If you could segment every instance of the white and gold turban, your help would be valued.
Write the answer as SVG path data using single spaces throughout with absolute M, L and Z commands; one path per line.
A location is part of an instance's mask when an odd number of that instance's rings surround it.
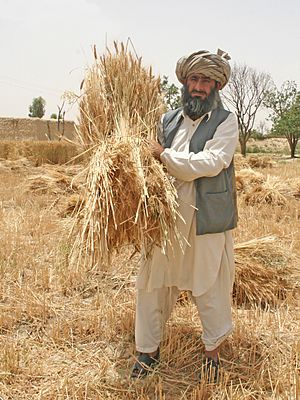
M 224 88 L 230 78 L 231 68 L 229 63 L 230 57 L 227 53 L 219 49 L 218 48 L 217 54 L 213 54 L 206 50 L 202 50 L 183 57 L 178 60 L 176 68 L 176 74 L 178 79 L 182 84 L 186 84 L 186 79 L 190 74 L 195 73 L 202 74 L 221 83 L 220 89 Z

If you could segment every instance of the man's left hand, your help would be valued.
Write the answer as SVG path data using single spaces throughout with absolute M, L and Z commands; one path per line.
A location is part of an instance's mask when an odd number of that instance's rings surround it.
M 160 160 L 160 156 L 164 149 L 157 141 L 153 140 L 149 140 L 149 148 L 152 154 L 156 159 Z

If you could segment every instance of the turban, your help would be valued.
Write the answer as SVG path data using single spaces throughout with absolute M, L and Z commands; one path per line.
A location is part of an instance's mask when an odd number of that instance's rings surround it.
M 178 79 L 182 84 L 186 84 L 186 79 L 190 74 L 194 73 L 198 73 L 220 82 L 221 86 L 221 89 L 226 85 L 229 79 L 231 70 L 228 60 L 230 60 L 230 56 L 225 52 L 219 49 L 218 48 L 217 54 L 210 53 L 209 51 L 203 50 L 193 53 L 191 55 L 180 58 L 177 63 L 176 70 L 176 74 Z

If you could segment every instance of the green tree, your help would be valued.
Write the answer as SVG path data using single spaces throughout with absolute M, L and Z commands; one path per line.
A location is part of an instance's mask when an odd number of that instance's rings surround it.
M 295 98 L 294 103 L 287 109 L 281 113 L 281 116 L 276 119 L 272 129 L 272 133 L 276 135 L 285 136 L 288 142 L 290 149 L 290 154 L 291 158 L 295 158 L 296 147 L 300 137 L 300 92 Z
M 56 113 L 52 113 L 50 117 L 50 119 L 54 119 L 57 120 L 57 114 Z
M 181 96 L 180 89 L 174 84 L 169 84 L 167 76 L 163 76 L 161 83 L 161 89 L 163 93 L 165 103 L 168 108 L 169 109 L 175 109 L 181 106 Z
M 290 109 L 295 102 L 297 95 L 297 86 L 295 81 L 285 81 L 281 86 L 280 90 L 274 85 L 266 94 L 264 101 L 264 105 L 271 111 L 269 117 L 274 124 L 277 120 L 281 118 L 286 111 Z
M 275 86 L 268 92 L 264 102 L 266 107 L 268 107 L 270 111 L 269 117 L 273 123 L 271 134 L 279 136 L 286 137 L 289 145 L 291 158 L 294 158 L 297 144 L 299 139 L 299 120 L 300 116 L 299 107 L 299 98 L 300 94 L 297 90 L 297 85 L 295 81 L 285 81 L 279 89 Z
M 38 97 L 33 99 L 32 102 L 32 103 L 29 107 L 29 117 L 36 117 L 41 118 L 43 117 L 45 113 L 45 109 L 46 101 L 40 96 Z

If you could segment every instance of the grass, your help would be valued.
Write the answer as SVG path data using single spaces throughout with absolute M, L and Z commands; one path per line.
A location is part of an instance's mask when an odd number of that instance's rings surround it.
M 292 292 L 275 306 L 258 304 L 234 305 L 233 312 L 235 327 L 233 334 L 222 347 L 223 376 L 219 385 L 210 385 L 196 380 L 204 347 L 200 341 L 201 327 L 195 307 L 189 302 L 178 303 L 167 325 L 162 346 L 162 362 L 158 373 L 141 382 L 132 382 L 128 378 L 134 358 L 134 319 L 135 297 L 134 283 L 139 261 L 138 253 L 131 257 L 133 251 L 129 248 L 122 249 L 115 255 L 110 269 L 74 270 L 68 260 L 70 249 L 67 234 L 73 219 L 69 216 L 62 218 L 64 206 L 73 194 L 65 190 L 28 190 L 31 176 L 40 176 L 42 167 L 36 167 L 30 162 L 2 160 L 0 167 L 0 226 L 1 230 L 0 269 L 0 343 L 2 350 L 0 356 L 0 398 L 4 400 L 103 399 L 152 400 L 249 399 L 277 399 L 296 400 L 300 395 L 299 361 L 300 357 L 299 316 L 299 300 Z M 235 242 L 240 243 L 264 236 L 275 235 L 293 257 L 300 257 L 299 200 L 290 196 L 285 206 L 269 205 L 246 205 L 243 192 L 239 196 L 240 221 L 235 233 Z M 272 167 L 257 169 L 261 174 L 276 177 L 286 182 L 298 179 L 300 171 L 300 162 L 296 160 L 285 164 L 275 163 Z M 252 262 L 255 268 L 256 252 Z M 289 266 L 294 261 L 288 257 Z M 59 166 L 60 174 L 65 167 Z

